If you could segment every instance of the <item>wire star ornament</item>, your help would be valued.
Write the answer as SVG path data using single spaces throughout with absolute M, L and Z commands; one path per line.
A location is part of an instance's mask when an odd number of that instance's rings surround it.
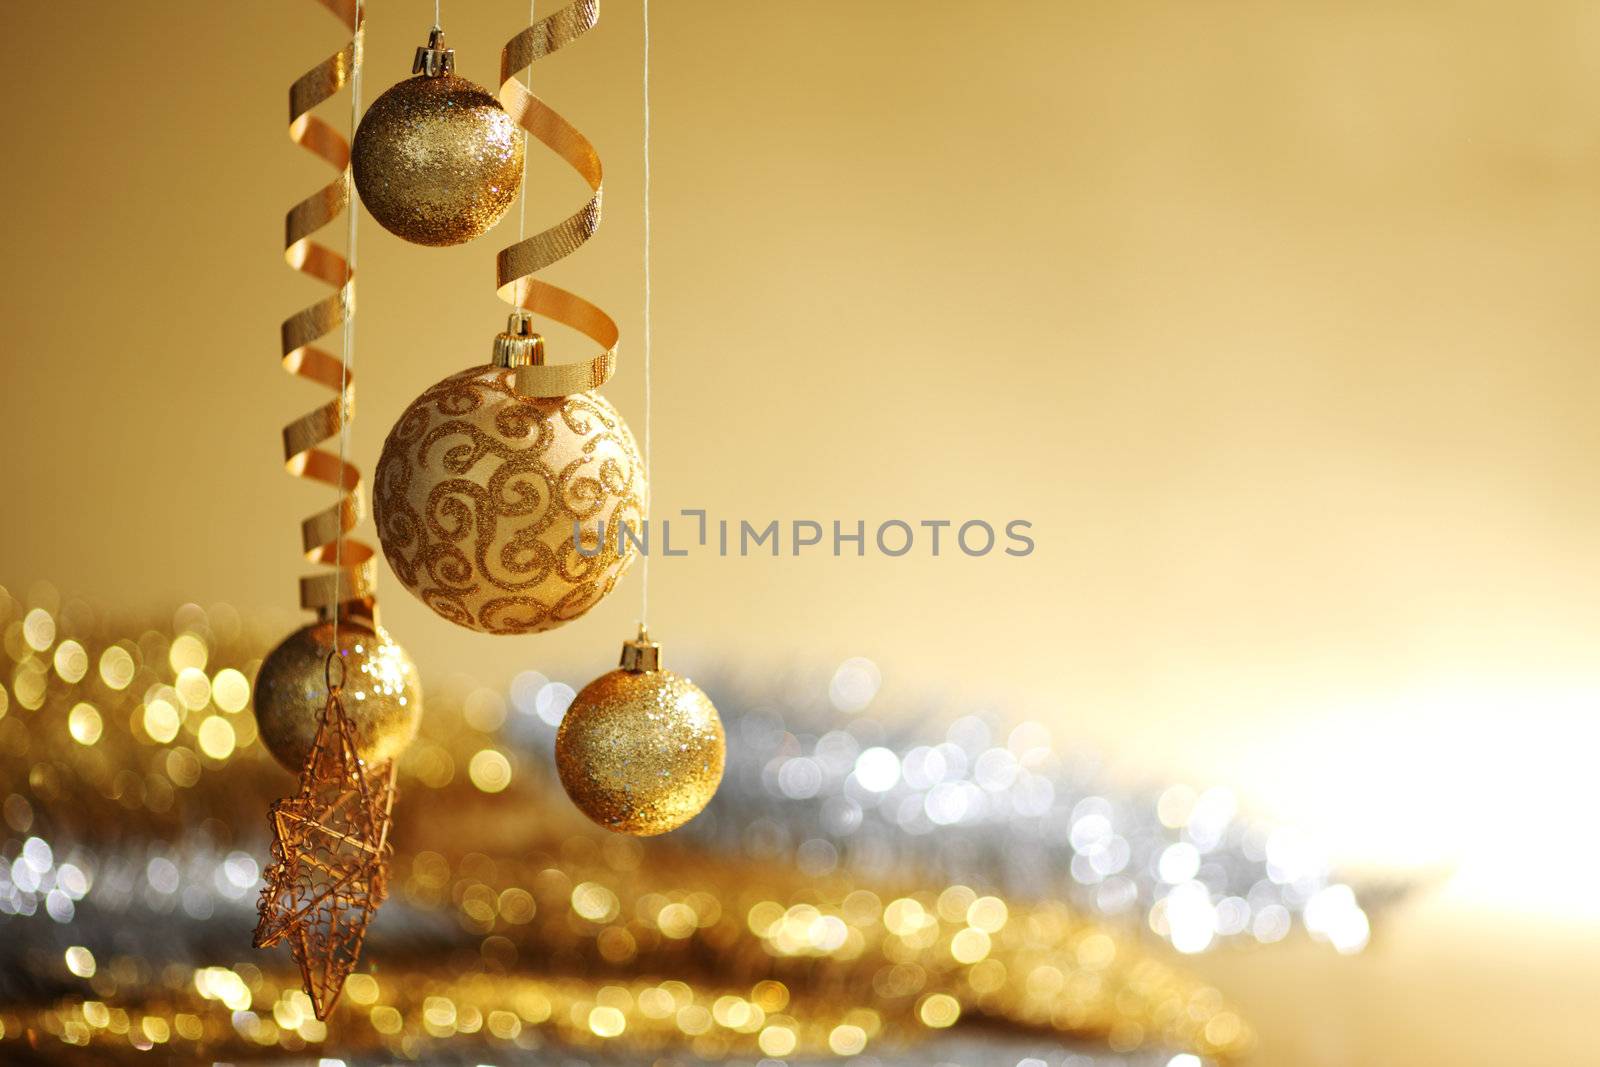
M 339 1000 L 345 982 L 358 960 L 368 925 L 386 896 L 395 774 L 392 761 L 370 768 L 359 759 L 338 686 L 332 686 L 296 796 L 281 799 L 271 807 L 272 858 L 258 905 L 259 919 L 253 940 L 256 947 L 265 948 L 287 941 L 318 1020 L 325 1020 Z

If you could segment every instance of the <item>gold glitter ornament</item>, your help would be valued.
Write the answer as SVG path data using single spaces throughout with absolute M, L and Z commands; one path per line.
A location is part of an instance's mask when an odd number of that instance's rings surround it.
M 723 774 L 726 750 L 723 727 L 711 699 L 688 679 L 660 667 L 659 648 L 641 628 L 638 639 L 624 643 L 621 666 L 589 683 L 572 701 L 558 729 L 555 746 L 557 770 L 568 796 L 586 816 L 609 830 L 636 836 L 655 836 L 678 828 L 698 814 L 714 796 Z
M 340 615 L 337 641 L 344 661 L 343 703 L 358 755 L 372 766 L 396 758 L 416 736 L 422 709 L 422 694 L 417 669 L 408 654 L 375 622 Z M 311 751 L 328 695 L 326 665 L 333 642 L 333 622 L 319 620 L 292 633 L 264 658 L 254 685 L 254 708 L 261 741 L 284 768 L 300 773 Z
M 473 240 L 495 225 L 514 202 L 522 181 L 525 136 L 489 91 L 454 74 L 453 50 L 443 48 L 443 33 L 435 28 L 427 46 L 418 49 L 414 77 L 393 86 L 374 101 L 362 119 L 353 140 L 351 163 L 361 200 L 382 227 L 408 241 L 429 246 L 449 246 Z
M 516 367 L 542 360 L 542 341 L 531 332 L 531 318 L 520 311 L 495 342 L 496 363 L 455 373 L 422 393 L 399 418 L 386 440 L 374 477 L 374 515 L 385 555 L 398 580 L 435 612 L 463 627 L 488 633 L 521 634 L 550 630 L 581 616 L 611 591 L 636 556 L 647 506 L 647 482 L 635 441 L 624 420 L 606 399 L 592 390 L 551 397 L 526 396 L 516 389 Z

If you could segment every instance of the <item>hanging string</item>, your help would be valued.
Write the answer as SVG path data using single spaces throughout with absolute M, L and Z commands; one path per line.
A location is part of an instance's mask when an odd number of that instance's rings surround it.
M 353 403 L 346 386 L 353 373 L 355 354 L 355 308 L 348 305 L 344 310 L 341 349 L 340 386 L 341 409 L 339 422 L 338 455 L 341 470 L 345 465 L 348 451 L 349 425 L 353 415 Z M 357 257 L 358 211 L 352 194 L 348 211 L 346 254 L 346 292 L 353 297 Z M 352 139 L 360 120 L 363 59 L 362 52 L 357 50 L 351 70 L 350 133 Z M 338 640 L 343 598 L 336 596 L 332 608 L 332 656 L 340 657 Z M 335 543 L 335 566 L 337 574 L 342 572 L 343 537 Z M 364 0 L 357 0 L 357 20 L 359 25 L 364 17 Z M 344 679 L 343 662 L 340 658 L 339 680 L 341 685 Z M 350 171 L 346 169 L 346 181 L 350 182 Z
M 652 460 L 652 287 L 651 264 L 651 123 L 650 98 L 650 0 L 642 0 L 643 47 L 642 78 L 643 165 L 642 170 L 643 198 L 643 307 L 642 340 L 644 390 L 644 438 L 643 453 L 646 483 L 655 497 L 654 472 Z M 651 552 L 645 550 L 642 561 L 640 630 L 647 630 L 648 618 Z
M 528 191 L 528 158 L 529 154 L 525 149 L 523 162 L 519 209 L 518 239 L 519 243 L 525 238 L 525 226 Z M 528 21 L 530 26 L 537 21 L 537 0 L 530 0 Z M 531 94 L 532 85 L 532 65 L 527 70 L 526 83 Z
M 441 0 L 435 0 L 434 7 L 434 12 L 433 29 L 441 29 Z

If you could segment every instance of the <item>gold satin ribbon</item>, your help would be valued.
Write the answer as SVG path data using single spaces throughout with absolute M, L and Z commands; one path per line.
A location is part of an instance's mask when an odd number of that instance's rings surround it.
M 333 390 L 339 397 L 283 427 L 284 463 L 290 475 L 340 489 L 340 502 L 307 518 L 301 525 L 302 547 L 309 562 L 339 567 L 300 578 L 301 606 L 319 612 L 350 600 L 370 598 L 375 580 L 374 551 L 367 543 L 344 537 L 360 520 L 365 510 L 359 469 L 318 445 L 339 436 L 343 418 L 353 418 L 353 386 L 340 358 L 314 343 L 342 326 L 355 311 L 353 275 L 345 258 L 310 237 L 351 207 L 350 148 L 343 134 L 310 111 L 345 88 L 362 57 L 365 15 L 361 0 L 319 0 L 352 34 L 349 44 L 296 80 L 290 88 L 290 139 L 339 171 L 339 177 L 290 209 L 286 218 L 285 259 L 291 268 L 331 286 L 336 292 L 299 311 L 281 324 L 282 364 L 289 373 Z
M 595 389 L 607 382 L 615 371 L 618 329 L 613 319 L 592 303 L 570 292 L 531 276 L 572 253 L 591 238 L 601 221 L 602 167 L 597 152 L 588 139 L 517 80 L 516 75 L 594 28 L 599 18 L 599 0 L 578 0 L 533 24 L 508 41 L 502 50 L 499 99 L 505 110 L 525 131 L 561 157 L 588 183 L 593 195 L 579 211 L 560 223 L 500 251 L 497 260 L 497 291 L 502 300 L 578 331 L 598 344 L 603 351 L 588 362 L 517 367 L 515 388 L 526 396 L 553 397 Z

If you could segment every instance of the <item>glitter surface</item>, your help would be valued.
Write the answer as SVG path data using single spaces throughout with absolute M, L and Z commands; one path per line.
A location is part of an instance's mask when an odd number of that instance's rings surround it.
M 340 622 L 338 643 L 344 658 L 343 702 L 360 758 L 372 765 L 397 757 L 416 735 L 423 703 L 418 673 L 408 654 L 380 627 L 375 631 L 346 619 Z M 296 630 L 264 659 L 255 683 L 255 713 L 262 742 L 280 763 L 298 774 L 308 757 L 328 695 L 324 666 L 332 644 L 332 624 L 320 621 Z
M 497 223 L 515 199 L 521 184 L 525 137 L 489 91 L 452 74 L 435 77 L 417 76 L 397 84 L 373 101 L 357 129 L 352 150 L 353 176 L 363 204 L 385 229 L 413 243 L 436 246 L 460 244 L 480 236 Z
M 652 836 L 673 830 L 696 816 L 713 797 L 723 776 L 726 740 L 720 719 L 708 696 L 688 679 L 666 670 L 635 672 L 617 669 L 594 680 L 576 696 L 560 726 L 555 745 L 557 769 L 568 795 L 587 816 L 608 829 L 637 836 Z

